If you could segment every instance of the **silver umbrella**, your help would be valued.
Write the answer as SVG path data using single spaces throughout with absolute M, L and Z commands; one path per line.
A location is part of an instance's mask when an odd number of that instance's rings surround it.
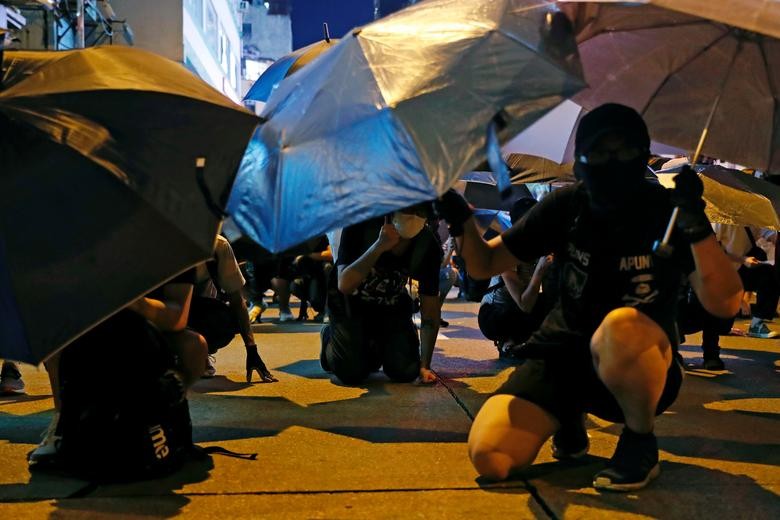
M 272 251 L 283 250 L 310 237 L 443 194 L 461 175 L 484 160 L 488 126 L 494 121 L 504 142 L 584 86 L 570 25 L 563 15 L 556 16 L 553 2 L 534 0 L 429 0 L 410 7 L 350 33 L 324 55 L 281 82 L 269 100 L 262 115 L 266 119 L 252 141 L 233 190 L 228 209 L 243 232 Z

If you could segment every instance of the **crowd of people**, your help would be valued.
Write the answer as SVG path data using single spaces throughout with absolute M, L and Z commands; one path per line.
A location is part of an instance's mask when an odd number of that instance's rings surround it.
M 61 418 L 76 392 L 67 388 L 74 369 L 60 358 L 103 338 L 125 334 L 129 326 L 153 328 L 171 361 L 156 375 L 162 394 L 179 404 L 195 381 L 217 374 L 216 353 L 239 336 L 246 352 L 246 379 L 272 383 L 277 379 L 264 363 L 252 330 L 268 306 L 264 296 L 272 288 L 281 323 L 306 320 L 322 324 L 320 366 L 345 385 L 359 385 L 380 368 L 392 381 L 435 384 L 434 352 L 444 300 L 456 284 L 464 297 L 479 301 L 478 328 L 496 345 L 498 356 L 516 365 L 507 382 L 481 407 L 468 438 L 469 455 L 476 470 L 485 477 L 501 480 L 530 465 L 547 439 L 552 437 L 555 459 L 582 458 L 590 446 L 583 419 L 589 413 L 624 425 L 613 456 L 593 480 L 595 488 L 622 491 L 640 489 L 660 473 L 654 419 L 674 402 L 682 385 L 684 368 L 678 350 L 683 335 L 701 330 L 705 369 L 723 370 L 718 337 L 732 332 L 735 315 L 748 311 L 752 319 L 746 334 L 763 339 L 777 336 L 768 326 L 776 313 L 780 291 L 777 269 L 757 242 L 776 244 L 776 236 L 749 227 L 712 225 L 704 212 L 703 185 L 691 168 L 683 168 L 672 191 L 646 180 L 650 141 L 644 121 L 633 109 L 609 103 L 588 113 L 578 125 L 575 147 L 575 184 L 554 191 L 542 199 L 520 198 L 510 208 L 512 228 L 492 238 L 476 225 L 470 204 L 453 189 L 431 203 L 422 203 L 345 228 L 332 246 L 324 236 L 289 254 L 273 255 L 233 247 L 224 237 L 218 237 L 213 258 L 181 274 L 133 303 L 45 363 L 51 379 L 56 413 L 42 443 L 29 456 L 33 465 L 56 459 L 63 430 Z M 6 360 L 0 373 L 1 393 L 24 393 L 24 383 L 16 363 Z M 679 209 L 670 257 L 660 256 L 652 250 L 675 206 Z M 756 291 L 756 305 L 746 308 L 742 290 Z M 290 309 L 291 294 L 302 302 L 296 319 Z

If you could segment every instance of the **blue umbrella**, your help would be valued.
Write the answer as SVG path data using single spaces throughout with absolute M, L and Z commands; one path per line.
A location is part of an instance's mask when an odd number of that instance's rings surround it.
M 432 0 L 421 2 L 350 33 L 326 53 L 279 84 L 263 110 L 265 121 L 256 131 L 239 172 L 228 206 L 234 220 L 244 233 L 274 253 L 317 235 L 438 196 L 484 159 L 488 128 L 493 122 L 504 142 L 584 87 L 570 23 L 551 3 L 532 0 L 475 0 L 467 2 Z
M 328 33 L 327 24 L 324 23 L 325 39 L 306 46 L 280 58 L 267 68 L 255 82 L 245 96 L 244 100 L 267 102 L 271 94 L 280 82 L 316 58 L 335 44 L 339 39 L 331 39 Z

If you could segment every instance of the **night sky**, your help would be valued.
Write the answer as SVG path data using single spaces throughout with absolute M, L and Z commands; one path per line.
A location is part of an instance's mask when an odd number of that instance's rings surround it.
M 291 0 L 292 9 L 291 18 L 293 37 L 293 50 L 323 39 L 322 23 L 327 21 L 331 36 L 339 38 L 355 27 L 367 24 L 374 20 L 374 0 Z M 413 2 L 409 0 L 379 0 L 380 17 L 389 14 Z

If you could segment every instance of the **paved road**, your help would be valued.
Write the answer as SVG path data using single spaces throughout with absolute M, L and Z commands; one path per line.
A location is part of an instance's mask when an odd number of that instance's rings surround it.
M 0 398 L 0 518 L 146 518 L 179 516 L 201 518 L 664 518 L 780 518 L 780 341 L 730 337 L 722 339 L 727 372 L 689 371 L 679 400 L 657 423 L 663 475 L 647 489 L 634 494 L 599 494 L 589 486 L 591 477 L 611 454 L 620 427 L 591 417 L 588 425 L 592 440 L 591 456 L 579 465 L 555 463 L 546 445 L 535 465 L 521 479 L 497 485 L 481 481 L 468 462 L 465 443 L 472 418 L 486 398 L 505 379 L 511 367 L 496 360 L 493 343 L 481 338 L 476 326 L 476 304 L 448 300 L 444 316 L 453 324 L 442 332 L 434 360 L 442 382 L 432 388 L 390 383 L 379 374 L 360 388 L 341 387 L 319 369 L 319 326 L 312 324 L 273 324 L 274 308 L 255 329 L 262 354 L 280 380 L 274 384 L 245 384 L 243 370 L 243 350 L 237 342 L 217 354 L 217 378 L 198 383 L 190 400 L 197 441 L 205 445 L 216 444 L 232 450 L 258 452 L 257 462 L 216 456 L 211 463 L 193 463 L 171 478 L 129 485 L 93 486 L 85 482 L 51 476 L 30 476 L 23 459 L 50 421 L 52 405 L 45 372 L 28 367 L 23 370 L 29 393 L 24 398 Z M 700 362 L 699 337 L 691 337 L 682 352 L 690 363 Z

